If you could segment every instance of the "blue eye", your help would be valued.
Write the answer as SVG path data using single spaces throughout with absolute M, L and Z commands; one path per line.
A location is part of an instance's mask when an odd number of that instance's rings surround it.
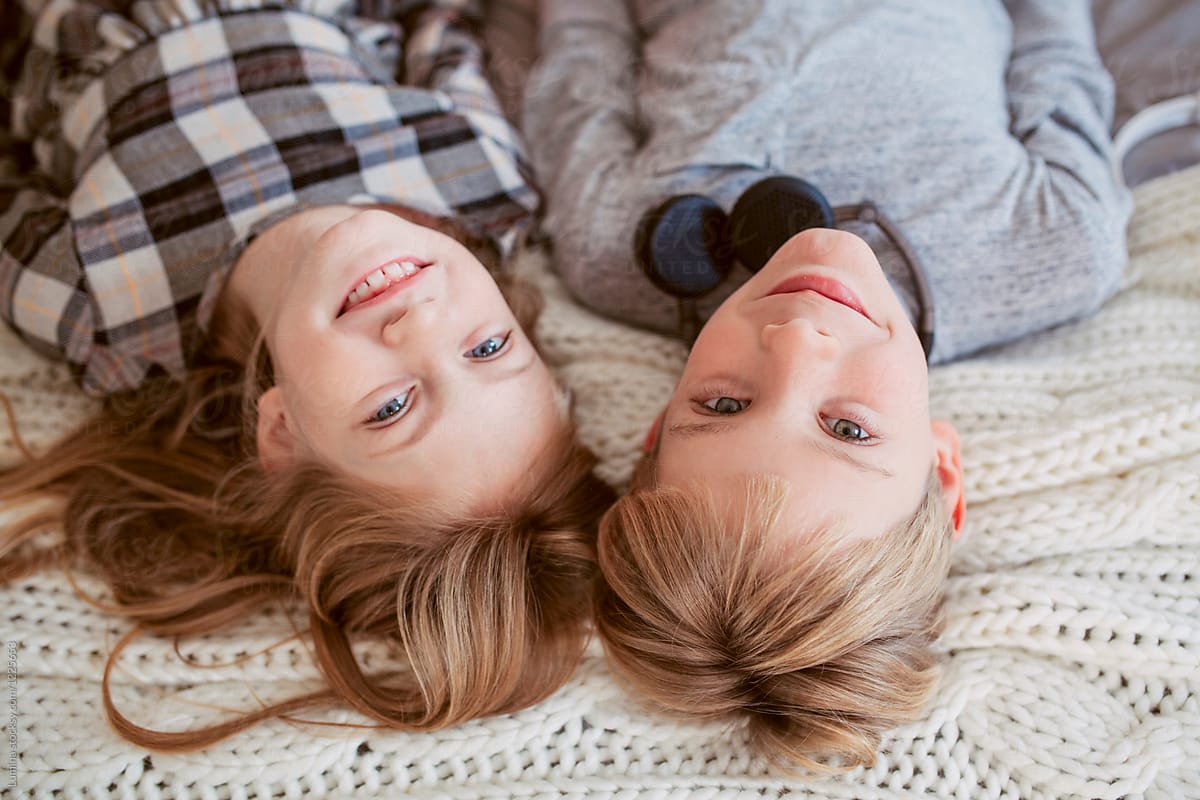
M 719 415 L 731 415 L 741 413 L 748 406 L 748 402 L 731 397 L 725 396 L 720 396 L 703 401 L 701 404 L 706 409 Z
M 389 400 L 376 410 L 368 419 L 368 423 L 388 423 L 402 416 L 409 410 L 412 392 L 410 390 Z
M 481 360 L 490 358 L 501 352 L 505 347 L 509 340 L 510 334 L 507 333 L 502 336 L 492 336 L 487 338 L 465 353 L 464 356 L 468 358 Z
M 870 442 L 876 439 L 861 424 L 853 420 L 842 418 L 824 418 L 827 430 L 835 437 L 851 443 L 858 444 Z

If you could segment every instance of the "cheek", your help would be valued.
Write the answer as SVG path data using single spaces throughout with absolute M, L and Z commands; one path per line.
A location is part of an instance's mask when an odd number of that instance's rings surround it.
M 353 418 L 354 409 L 345 403 L 345 399 L 323 390 L 320 382 L 304 384 L 287 384 L 283 386 L 283 400 L 285 409 L 290 416 L 289 423 L 302 451 L 311 458 L 339 469 L 348 469 L 349 464 L 347 460 L 353 440 L 358 440 L 352 433 L 358 420 Z
M 671 442 L 665 440 L 659 445 L 658 453 L 654 466 L 655 481 L 657 485 L 666 487 L 678 485 L 682 481 L 678 467 L 677 448 L 673 447 Z
M 871 365 L 864 365 L 862 372 L 864 382 L 870 387 L 869 391 L 877 398 L 876 402 L 881 406 L 904 411 L 919 411 L 927 405 L 927 388 L 922 376 L 895 359 L 882 359 Z
M 305 439 L 320 441 L 326 438 L 326 433 L 332 426 L 335 420 L 341 419 L 345 416 L 346 408 L 336 395 L 328 391 L 328 383 L 306 376 L 296 380 L 288 380 L 281 385 L 286 410 L 290 413 L 293 422 Z
M 447 291 L 460 303 L 467 303 L 475 307 L 496 311 L 501 307 L 507 309 L 508 305 L 496 281 L 483 265 L 469 252 L 469 251 L 463 250 L 455 256 L 450 258 L 445 275 Z
M 696 480 L 703 482 L 714 475 L 721 473 L 724 460 L 719 458 L 713 463 L 711 457 L 712 451 L 697 444 L 693 441 L 681 440 L 671 437 L 665 437 L 660 445 L 655 466 L 656 481 L 661 486 L 676 486 Z M 717 455 L 721 454 L 718 448 Z
M 345 416 L 356 401 L 367 393 L 366 379 L 368 375 L 360 366 L 362 359 L 338 346 L 332 337 L 293 335 L 280 340 L 280 356 L 276 362 L 276 381 L 283 389 L 291 411 L 307 426 Z
M 685 374 L 690 371 L 713 369 L 731 369 L 746 357 L 750 343 L 744 327 L 726 318 L 714 315 L 705 326 L 693 345 L 685 366 Z

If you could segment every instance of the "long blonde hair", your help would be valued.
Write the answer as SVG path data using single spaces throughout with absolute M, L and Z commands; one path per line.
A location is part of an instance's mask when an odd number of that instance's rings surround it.
M 779 478 L 746 477 L 733 504 L 741 516 L 735 522 L 704 486 L 644 488 L 621 498 L 601 521 L 598 549 L 603 581 L 597 596 L 596 627 L 613 668 L 655 707 L 698 719 L 744 719 L 753 748 L 778 761 L 821 772 L 872 763 L 884 731 L 918 717 L 938 674 L 932 645 L 940 631 L 942 586 L 949 567 L 950 530 L 935 473 L 916 512 L 890 533 L 849 546 L 839 546 L 837 536 L 786 530 L 781 513 L 788 486 Z
M 2 474 L 1 501 L 48 494 L 64 502 L 15 522 L 0 538 L 0 583 L 65 560 L 99 574 L 110 587 L 116 608 L 138 624 L 110 653 L 104 674 L 103 696 L 108 718 L 123 737 L 141 746 L 165 751 L 200 748 L 262 720 L 335 703 L 346 704 L 384 725 L 424 731 L 526 706 L 551 694 L 569 678 L 585 647 L 595 569 L 596 521 L 613 500 L 611 489 L 593 475 L 594 456 L 577 442 L 567 414 L 520 496 L 511 498 L 502 513 L 449 518 L 401 490 L 374 489 L 365 496 L 360 484 L 316 462 L 266 473 L 255 456 L 253 411 L 257 392 L 270 381 L 269 357 L 255 359 L 251 328 L 224 325 L 181 383 L 154 377 L 133 393 L 109 397 L 101 414 L 38 458 Z M 173 734 L 146 728 L 126 718 L 112 702 L 107 679 L 122 649 L 140 632 L 180 637 L 214 631 L 276 601 L 301 602 L 308 612 L 308 636 L 328 687 L 200 729 Z M 385 672 L 364 673 L 350 645 L 359 636 L 388 636 L 404 655 L 404 662 Z M 521 324 L 530 330 L 539 305 L 535 293 L 501 277 L 500 282 Z M 63 547 L 35 549 L 37 533 L 62 526 Z

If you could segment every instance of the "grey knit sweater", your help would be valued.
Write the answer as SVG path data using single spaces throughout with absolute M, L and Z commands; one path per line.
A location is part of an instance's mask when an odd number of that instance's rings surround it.
M 640 214 L 675 193 L 707 194 L 728 210 L 746 187 L 771 173 L 797 174 L 821 188 L 835 206 L 873 200 L 912 242 L 931 290 L 936 323 L 931 362 L 945 361 L 1088 314 L 1117 289 L 1126 259 L 1124 232 L 1132 203 L 1110 166 L 1111 81 L 1097 56 L 1088 0 L 542 0 L 541 58 L 527 88 L 523 124 L 535 170 L 547 193 L 546 229 L 553 238 L 561 276 L 578 299 L 601 313 L 656 330 L 675 330 L 677 306 L 643 278 L 633 260 L 632 238 Z M 846 224 L 873 244 L 897 292 L 915 314 L 913 279 L 904 261 L 874 225 Z M 737 271 L 701 308 L 709 313 L 746 275 Z

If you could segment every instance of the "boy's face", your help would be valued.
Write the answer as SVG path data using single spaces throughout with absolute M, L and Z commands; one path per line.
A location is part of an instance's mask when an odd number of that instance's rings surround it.
M 448 509 L 475 511 L 502 506 L 566 422 L 565 404 L 553 376 L 518 323 L 492 277 L 473 254 L 453 238 L 381 209 L 336 206 L 306 210 L 269 228 L 246 249 L 231 280 L 231 287 L 249 304 L 263 327 L 277 382 L 260 400 L 259 452 L 268 469 L 301 453 L 358 477 L 365 483 L 409 489 Z
M 929 419 L 927 365 L 918 337 L 868 245 L 855 235 L 837 230 L 809 230 L 790 239 L 761 270 L 722 304 L 698 336 L 662 422 L 656 475 L 661 486 L 701 481 L 716 491 L 750 473 L 782 476 L 791 486 L 785 511 L 787 529 L 799 531 L 837 528 L 849 538 L 870 538 L 884 533 L 914 513 L 923 496 L 930 470 L 937 465 L 951 514 L 961 495 L 961 473 L 954 429 Z

